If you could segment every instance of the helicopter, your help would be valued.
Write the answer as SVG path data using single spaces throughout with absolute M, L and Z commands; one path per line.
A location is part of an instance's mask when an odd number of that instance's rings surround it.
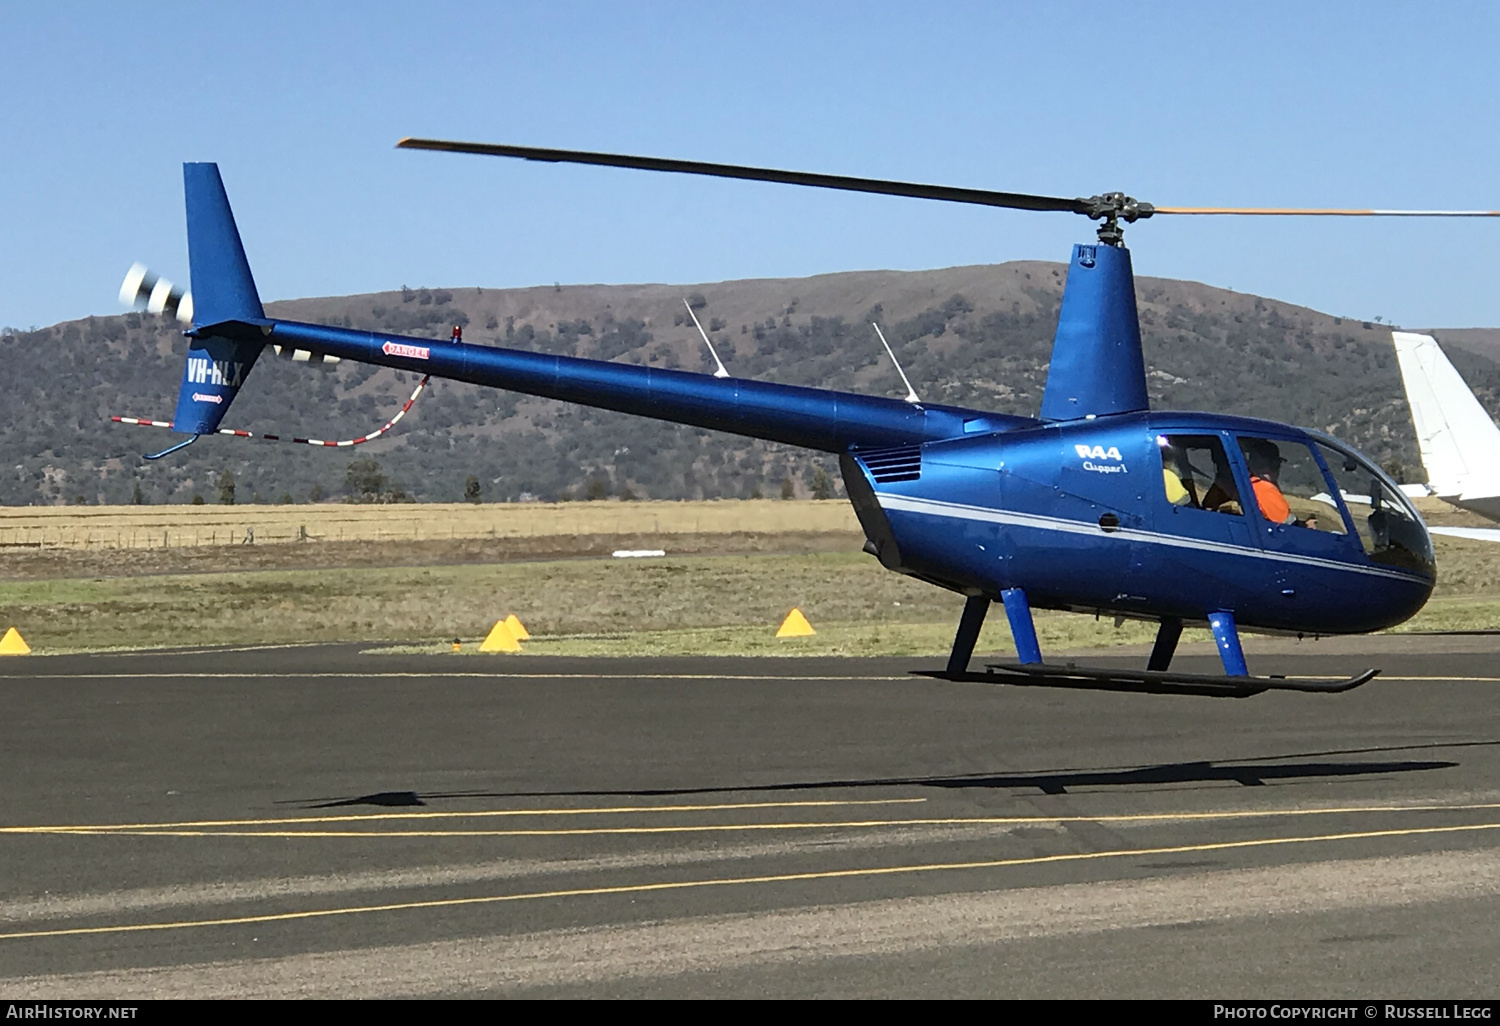
M 192 300 L 175 312 L 190 323 L 188 351 L 174 419 L 154 424 L 191 436 L 153 459 L 214 433 L 265 346 L 319 360 L 351 360 L 834 453 L 869 552 L 885 567 L 966 597 L 946 667 L 922 673 L 945 680 L 1241 698 L 1271 690 L 1342 693 L 1374 679 L 1376 668 L 1338 680 L 1250 675 L 1240 638 L 1241 630 L 1308 636 L 1363 633 L 1398 625 L 1420 611 L 1435 585 L 1435 562 L 1429 529 L 1402 490 L 1374 461 L 1327 434 L 1271 421 L 1209 413 L 1150 409 L 1130 254 L 1123 241 L 1123 224 L 1165 215 L 1500 216 L 1500 212 L 1160 207 L 1114 192 L 1074 199 L 617 154 L 406 138 L 397 147 L 716 176 L 1035 211 L 1072 212 L 1097 220 L 1096 241 L 1073 248 L 1039 417 L 877 396 L 367 331 L 265 317 L 217 164 L 184 164 Z M 1156 622 L 1156 639 L 1144 670 L 1047 663 L 1037 642 L 1034 608 Z M 1174 672 L 1170 665 L 1185 626 L 1208 626 L 1223 665 L 1224 675 Z M 995 601 L 1006 614 L 1018 659 L 969 669 L 980 630 Z

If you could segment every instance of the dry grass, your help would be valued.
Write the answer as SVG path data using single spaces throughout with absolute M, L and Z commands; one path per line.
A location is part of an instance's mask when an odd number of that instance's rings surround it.
M 649 535 L 859 531 L 856 519 L 848 503 L 840 500 L 740 500 L 692 502 L 603 502 L 491 504 L 291 505 L 67 507 L 0 507 L 0 548 L 147 549 L 240 545 L 251 529 L 256 545 L 293 543 L 304 539 L 333 542 L 394 542 L 588 535 Z
M 516 537 L 388 542 L 366 541 L 327 542 L 289 545 L 249 545 L 138 549 L 0 549 L 0 580 L 50 580 L 87 577 L 118 577 L 204 573 L 250 573 L 273 570 L 392 567 L 422 567 L 609 557 L 616 550 L 665 550 L 673 556 L 698 555 L 790 554 L 859 551 L 864 537 L 857 531 L 819 532 L 782 531 L 757 533 L 618 535 L 545 535 Z
M 945 592 L 884 571 L 867 555 L 843 553 L 822 555 L 689 557 L 645 560 L 595 560 L 399 568 L 332 568 L 320 570 L 11 582 L 0 584 L 0 623 L 15 624 L 38 651 L 95 647 L 273 643 L 287 641 L 393 640 L 414 641 L 481 637 L 497 619 L 514 611 L 534 633 L 553 635 L 616 633 L 777 624 L 791 607 L 800 606 L 817 623 L 939 622 L 952 620 L 961 601 Z

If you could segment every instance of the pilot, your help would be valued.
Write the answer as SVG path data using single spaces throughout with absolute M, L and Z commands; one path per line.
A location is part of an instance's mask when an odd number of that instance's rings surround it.
M 1300 520 L 1294 516 L 1279 486 L 1280 465 L 1285 461 L 1275 443 L 1264 439 L 1255 439 L 1246 443 L 1245 452 L 1254 494 L 1262 515 L 1266 520 L 1279 524 L 1316 528 L 1316 518 L 1311 516 L 1304 520 Z

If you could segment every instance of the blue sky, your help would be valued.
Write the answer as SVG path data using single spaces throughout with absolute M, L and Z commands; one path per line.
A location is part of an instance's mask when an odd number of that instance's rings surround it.
M 416 135 L 657 155 L 1070 196 L 1119 189 L 1160 205 L 1500 207 L 1495 59 L 1500 6 L 1476 3 L 1201 3 L 559 2 L 538 3 L 0 4 L 6 98 L 0 108 L 0 323 L 21 327 L 116 311 L 118 280 L 135 259 L 177 280 L 186 279 L 180 162 L 219 161 L 264 299 L 330 295 L 414 286 L 717 280 L 873 268 L 925 268 L 1020 259 L 1066 260 L 1071 243 L 1092 238 L 1084 219 L 734 182 L 393 150 L 398 137 Z M 1138 223 L 1126 232 L 1138 274 L 1194 279 L 1365 319 L 1378 316 L 1409 326 L 1500 326 L 1500 299 L 1486 261 L 1500 222 L 1182 219 Z

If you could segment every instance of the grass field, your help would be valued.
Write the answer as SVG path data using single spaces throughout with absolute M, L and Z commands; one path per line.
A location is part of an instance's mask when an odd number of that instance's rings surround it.
M 471 650 L 497 619 L 515 612 L 536 636 L 527 652 L 569 654 L 943 654 L 950 643 L 963 600 L 955 595 L 883 570 L 859 550 L 863 538 L 847 502 L 742 501 L 472 505 L 0 508 L 0 631 L 14 624 L 38 653 L 94 649 L 355 641 L 429 649 L 463 638 Z M 1440 582 L 1433 602 L 1402 630 L 1500 630 L 1500 546 L 1439 537 Z M 1037 624 L 1043 644 L 1053 650 L 1150 641 L 1153 625 L 1041 612 Z M 801 608 L 819 632 L 809 639 L 774 639 L 775 628 L 793 606 Z M 981 651 L 1009 651 L 1003 616 L 986 626 Z M 631 561 L 608 558 L 618 548 L 666 548 L 670 557 Z M 246 528 L 254 529 L 255 544 L 241 544 Z
M 86 649 L 356 641 L 446 648 L 456 636 L 473 648 L 496 620 L 515 612 L 537 638 L 526 651 L 545 654 L 943 654 L 950 643 L 963 600 L 950 593 L 883 570 L 862 552 L 686 556 L 645 560 L 586 559 L 435 566 L 379 566 L 0 582 L 0 630 L 14 623 L 38 653 Z M 1400 630 L 1500 630 L 1500 594 L 1494 545 L 1444 540 L 1444 560 L 1460 580 Z M 1051 650 L 1150 641 L 1152 625 L 1127 622 L 1120 627 L 1087 616 L 1039 613 L 1041 642 Z M 774 639 L 775 627 L 793 606 L 801 608 L 819 632 L 810 639 Z M 1002 616 L 987 625 L 980 651 L 1010 651 Z

